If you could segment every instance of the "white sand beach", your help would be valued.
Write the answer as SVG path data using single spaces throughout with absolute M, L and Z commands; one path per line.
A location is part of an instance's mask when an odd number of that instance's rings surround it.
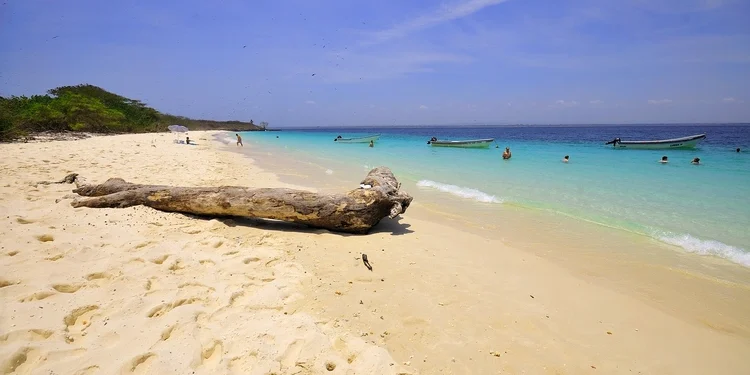
M 750 374 L 750 287 L 744 282 L 720 282 L 667 273 L 662 280 L 625 273 L 609 277 L 623 270 L 592 256 L 587 263 L 600 266 L 596 270 L 572 268 L 550 256 L 434 221 L 418 201 L 397 221 L 385 222 L 369 235 L 357 236 L 244 220 L 198 218 L 140 207 L 105 209 L 71 208 L 73 184 L 35 184 L 59 179 L 74 172 L 94 184 L 116 176 L 135 183 L 186 186 L 217 186 L 292 187 L 214 138 L 214 132 L 190 132 L 196 146 L 174 144 L 170 134 L 123 135 L 40 143 L 0 144 L 0 218 L 3 222 L 0 239 L 0 374 L 596 374 Z M 367 253 L 374 270 L 362 266 L 361 253 Z M 363 176 L 351 176 L 355 185 Z

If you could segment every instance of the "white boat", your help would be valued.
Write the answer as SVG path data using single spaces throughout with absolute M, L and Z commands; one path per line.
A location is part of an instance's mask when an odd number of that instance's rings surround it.
M 343 138 L 343 137 L 339 135 L 338 137 L 334 139 L 335 142 L 342 143 L 365 143 L 374 142 L 378 140 L 380 136 L 380 134 L 375 134 L 377 135 L 372 135 L 363 137 L 347 138 Z
M 671 139 L 661 140 L 639 141 L 623 141 L 618 138 L 615 139 L 606 143 L 606 145 L 612 144 L 614 148 L 635 149 L 684 149 L 693 148 L 701 141 L 706 138 L 706 134 L 696 135 Z
M 465 140 L 439 140 L 434 137 L 427 143 L 435 147 L 448 147 L 471 148 L 488 148 L 493 141 L 494 143 L 494 138 L 483 139 Z

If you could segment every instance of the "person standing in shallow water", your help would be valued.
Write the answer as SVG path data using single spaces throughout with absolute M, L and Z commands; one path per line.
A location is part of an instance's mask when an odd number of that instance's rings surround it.
M 372 139 L 369 143 L 369 147 L 374 147 L 374 142 Z
M 505 160 L 507 160 L 511 158 L 512 156 L 511 152 L 509 148 L 510 147 L 506 147 L 504 153 L 503 151 L 502 158 Z
M 568 163 L 569 161 L 569 155 L 565 155 L 563 159 L 562 160 L 563 163 Z
M 695 158 L 691 161 L 691 164 L 698 165 L 700 164 L 700 158 L 697 157 Z
M 236 133 L 237 141 L 237 146 L 242 146 L 244 147 L 242 142 L 241 135 L 240 137 L 238 133 Z
M 668 158 L 667 156 L 663 156 L 660 161 L 660 163 L 664 164 L 668 163 Z

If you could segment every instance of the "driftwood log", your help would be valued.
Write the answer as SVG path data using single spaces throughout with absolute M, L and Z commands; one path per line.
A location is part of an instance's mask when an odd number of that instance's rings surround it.
M 75 200 L 70 204 L 74 207 L 107 208 L 119 208 L 142 205 L 163 211 L 186 213 L 204 216 L 229 216 L 272 219 L 304 224 L 313 227 L 348 233 L 365 234 L 382 219 L 386 217 L 393 218 L 406 211 L 413 198 L 408 194 L 400 190 L 400 184 L 388 167 L 379 167 L 370 171 L 358 188 L 347 193 L 328 195 L 299 190 L 280 188 L 252 188 L 227 186 L 217 187 L 180 187 L 132 184 L 119 178 L 112 178 L 100 185 L 80 185 L 72 192 L 91 198 Z

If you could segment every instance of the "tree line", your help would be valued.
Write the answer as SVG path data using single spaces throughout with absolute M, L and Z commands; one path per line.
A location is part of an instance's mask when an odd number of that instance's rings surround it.
M 127 133 L 167 131 L 167 125 L 178 124 L 186 126 L 191 130 L 233 130 L 237 131 L 264 130 L 269 125 L 264 122 L 257 126 L 254 122 L 201 120 L 161 113 L 138 100 L 127 98 L 107 91 L 97 86 L 82 84 L 83 85 L 57 87 L 48 91 L 46 95 L 0 97 L 0 141 L 8 141 L 20 138 L 34 132 L 60 132 L 73 131 L 101 133 Z

